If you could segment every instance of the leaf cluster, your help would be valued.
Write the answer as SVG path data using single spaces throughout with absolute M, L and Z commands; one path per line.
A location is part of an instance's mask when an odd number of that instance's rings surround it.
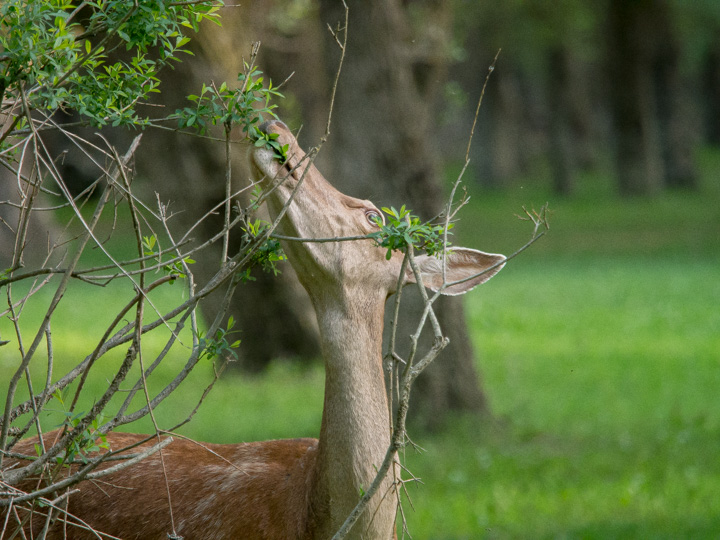
M 162 264 L 162 256 L 155 248 L 157 241 L 155 235 L 143 236 L 142 243 L 145 255 L 148 256 L 153 257 L 158 266 L 163 265 L 161 267 L 164 273 L 170 276 L 170 284 L 173 284 L 177 278 L 185 278 L 186 274 L 182 263 L 189 264 L 194 264 L 196 261 L 189 257 L 185 257 L 181 260 L 177 260 L 171 261 L 166 264 Z
M 0 98 L 9 97 L 4 108 L 15 108 L 23 96 L 31 110 L 53 111 L 59 108 L 75 110 L 93 125 L 144 125 L 148 119 L 138 112 L 138 107 L 149 95 L 158 91 L 160 69 L 172 61 L 177 61 L 179 53 L 189 53 L 184 47 L 190 39 L 182 34 L 185 28 L 196 30 L 203 19 L 218 22 L 219 0 L 189 2 L 105 0 L 88 0 L 78 4 L 65 0 L 4 0 L 0 5 Z M 124 54 L 113 54 L 125 50 Z
M 383 207 L 382 211 L 387 215 L 387 223 L 383 224 L 379 217 L 376 222 L 380 230 L 369 235 L 379 247 L 387 248 L 386 259 L 390 260 L 393 251 L 405 251 L 409 245 L 430 255 L 435 255 L 441 252 L 445 247 L 444 236 L 445 226 L 434 224 L 428 222 L 422 223 L 419 217 L 413 215 L 404 205 L 398 210 L 393 207 Z M 447 229 L 451 229 L 453 224 L 449 222 Z
M 271 149 L 281 162 L 286 161 L 288 145 L 282 145 L 277 141 L 278 135 L 263 132 L 257 127 L 266 117 L 277 118 L 273 110 L 278 106 L 270 102 L 273 97 L 284 97 L 272 84 L 272 80 L 265 86 L 261 71 L 245 62 L 245 71 L 238 76 L 239 87 L 231 89 L 225 81 L 218 88 L 214 85 L 203 85 L 199 95 L 190 95 L 186 98 L 195 105 L 176 110 L 173 118 L 177 119 L 180 128 L 192 127 L 202 134 L 206 133 L 210 125 L 224 125 L 227 131 L 237 125 L 249 140 L 259 147 L 265 146 Z
M 259 266 L 266 272 L 277 275 L 280 271 L 276 263 L 287 259 L 278 240 L 274 238 L 268 237 L 263 243 L 254 248 L 254 252 L 251 259 L 251 265 L 246 269 L 241 277 L 242 281 L 253 281 L 251 274 L 252 267 Z M 253 246 L 258 239 L 265 235 L 271 225 L 267 221 L 256 219 L 251 221 L 247 221 L 245 227 L 242 228 L 243 232 L 243 245 L 248 246 Z
M 237 340 L 230 344 L 227 338 L 230 334 L 234 332 L 232 330 L 235 324 L 234 318 L 230 315 L 225 329 L 221 327 L 217 329 L 213 336 L 206 336 L 201 332 L 198 333 L 200 354 L 200 359 L 204 358 L 211 360 L 217 357 L 225 356 L 237 360 L 237 353 L 232 349 L 236 349 L 240 346 L 241 340 Z

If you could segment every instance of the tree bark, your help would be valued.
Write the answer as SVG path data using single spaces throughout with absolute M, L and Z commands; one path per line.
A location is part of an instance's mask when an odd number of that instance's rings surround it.
M 414 212 L 427 219 L 439 214 L 444 203 L 440 166 L 432 140 L 436 131 L 433 113 L 437 87 L 444 78 L 446 60 L 445 49 L 451 14 L 447 3 L 427 1 L 412 7 L 427 10 L 423 19 L 428 25 L 421 34 L 413 34 L 408 7 L 395 0 L 374 0 L 369 2 L 350 4 L 349 41 L 344 65 L 337 91 L 331 136 L 326 151 L 332 162 L 333 172 L 330 176 L 340 189 L 352 195 L 366 197 L 381 205 L 406 203 Z M 451 339 L 449 346 L 437 362 L 418 381 L 415 409 L 422 414 L 424 423 L 438 425 L 449 412 L 460 410 L 487 411 L 489 405 L 480 389 L 461 300 L 457 298 L 443 298 L 436 306 L 441 326 Z M 412 290 L 407 288 L 403 297 L 405 317 L 400 326 L 399 336 L 409 336 L 419 317 L 419 302 L 411 298 Z M 323 0 L 320 4 L 321 23 L 333 26 L 344 19 L 344 12 L 338 2 Z M 328 69 L 335 69 L 339 53 L 334 42 L 329 39 Z
M 571 87 L 570 80 L 569 51 L 562 45 L 550 53 L 549 86 L 549 107 L 550 111 L 549 142 L 549 153 L 550 161 L 553 172 L 553 188 L 555 193 L 565 196 L 570 196 L 574 192 L 576 169 L 572 129 Z
M 720 30 L 717 35 L 709 46 L 706 54 L 702 77 L 703 79 L 703 101 L 705 104 L 704 116 L 705 122 L 704 130 L 707 141 L 716 146 L 720 146 L 720 108 Z
M 655 8 L 653 0 L 641 0 L 630 2 L 623 0 L 611 0 L 609 7 L 610 41 L 609 58 L 610 66 L 612 103 L 616 136 L 616 165 L 619 192 L 623 195 L 653 195 L 662 188 L 664 174 L 659 125 L 655 112 L 657 106 L 654 93 L 652 57 L 655 45 L 651 27 L 647 22 Z
M 695 163 L 694 152 L 701 128 L 699 120 L 700 114 L 696 106 L 697 100 L 691 89 L 696 86 L 691 79 L 691 74 L 683 72 L 682 51 L 680 40 L 673 22 L 674 17 L 671 6 L 662 1 L 656 1 L 653 17 L 649 22 L 652 26 L 657 45 L 654 58 L 659 124 L 660 122 L 662 150 L 664 162 L 665 186 L 672 189 L 696 190 L 698 186 L 698 175 Z

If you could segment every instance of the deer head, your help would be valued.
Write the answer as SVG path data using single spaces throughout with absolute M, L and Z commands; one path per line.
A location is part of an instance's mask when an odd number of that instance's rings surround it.
M 282 165 L 269 148 L 256 148 L 252 150 L 251 161 L 256 179 L 270 187 L 277 183 L 269 199 L 270 213 L 276 216 L 289 199 L 299 180 L 303 181 L 279 226 L 280 232 L 285 235 L 304 238 L 325 238 L 359 236 L 370 234 L 378 230 L 377 220 L 383 220 L 382 214 L 372 202 L 345 195 L 333 187 L 309 160 L 286 125 L 276 120 L 260 126 L 265 132 L 278 134 L 278 143 L 288 145 L 287 161 Z M 395 292 L 403 254 L 396 253 L 387 261 L 385 257 L 385 250 L 378 247 L 370 240 L 355 241 L 318 243 L 310 242 L 289 242 L 284 245 L 288 258 L 311 296 L 319 285 L 326 293 L 334 287 L 352 291 L 360 288 L 381 291 L 385 297 Z M 476 277 L 441 290 L 443 294 L 452 295 L 462 294 L 491 278 L 504 266 L 504 255 L 486 253 L 471 249 L 454 247 L 446 253 L 445 281 L 449 283 Z M 443 287 L 442 259 L 418 253 L 416 259 L 425 285 L 435 291 Z M 412 270 L 408 266 L 403 284 L 416 282 Z

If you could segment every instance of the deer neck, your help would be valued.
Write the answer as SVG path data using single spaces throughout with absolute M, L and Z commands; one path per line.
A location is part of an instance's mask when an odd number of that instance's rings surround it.
M 314 299 L 319 325 L 326 372 L 324 407 L 318 454 L 316 486 L 313 496 L 313 506 L 317 516 L 321 516 L 319 537 L 330 536 L 339 528 L 374 478 L 383 460 L 390 441 L 390 420 L 381 357 L 384 307 L 385 298 L 379 292 L 373 292 L 376 298 L 344 296 L 341 300 L 330 301 Z M 351 538 L 390 538 L 395 516 L 395 497 L 383 486 L 351 533 Z M 389 486 L 392 479 L 388 478 L 386 482 Z

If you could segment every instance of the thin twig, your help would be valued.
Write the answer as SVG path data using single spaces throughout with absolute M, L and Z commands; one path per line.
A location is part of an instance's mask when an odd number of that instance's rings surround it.
M 486 89 L 489 79 L 495 68 L 501 49 L 498 50 L 490 66 L 489 66 L 477 105 L 470 134 L 469 136 L 467 148 L 464 161 L 469 162 L 469 155 L 473 137 L 475 129 L 480 108 L 482 104 Z

